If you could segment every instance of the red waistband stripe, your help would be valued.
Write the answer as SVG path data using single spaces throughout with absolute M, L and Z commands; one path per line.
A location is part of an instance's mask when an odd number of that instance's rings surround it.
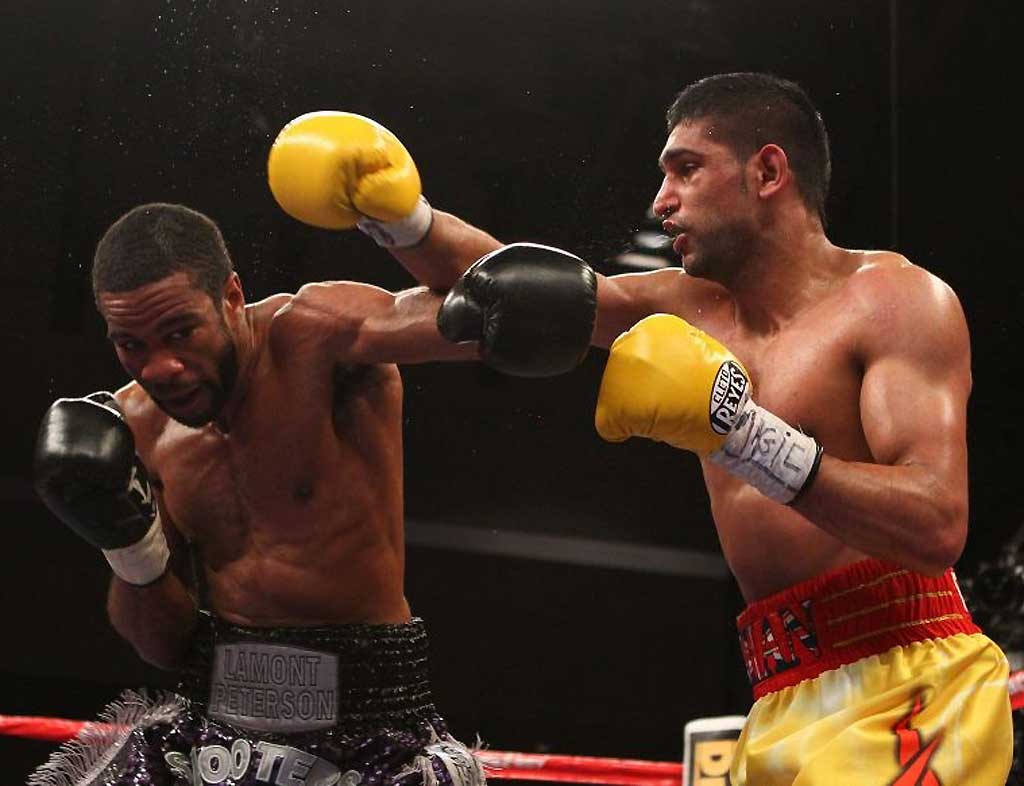
M 971 619 L 952 569 L 934 578 L 874 559 L 858 562 L 818 576 L 750 605 L 737 619 L 741 651 L 756 698 L 896 646 L 904 646 L 917 641 L 963 633 L 981 632 Z

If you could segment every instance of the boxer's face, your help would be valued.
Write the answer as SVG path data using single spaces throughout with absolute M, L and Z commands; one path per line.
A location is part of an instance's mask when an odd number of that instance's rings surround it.
M 204 291 L 193 286 L 186 273 L 182 272 L 126 292 L 101 292 L 96 301 L 107 324 L 108 334 L 122 365 L 166 414 L 185 425 L 197 427 L 209 422 L 221 411 L 232 389 L 238 371 L 237 350 L 225 314 L 241 307 L 241 290 L 233 273 L 226 287 L 224 299 L 216 305 Z
M 671 132 L 658 161 L 665 176 L 652 206 L 656 214 L 662 217 L 664 230 L 674 237 L 673 247 L 688 274 L 728 282 L 742 263 L 756 239 L 757 225 L 754 212 L 755 207 L 747 186 L 745 167 L 726 146 L 714 140 L 714 126 L 708 122 L 680 123 Z

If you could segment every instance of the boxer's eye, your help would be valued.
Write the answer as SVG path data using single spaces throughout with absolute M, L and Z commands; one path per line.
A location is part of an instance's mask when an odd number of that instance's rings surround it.
M 194 327 L 189 326 L 174 331 L 167 336 L 167 341 L 183 341 L 188 339 L 194 331 Z

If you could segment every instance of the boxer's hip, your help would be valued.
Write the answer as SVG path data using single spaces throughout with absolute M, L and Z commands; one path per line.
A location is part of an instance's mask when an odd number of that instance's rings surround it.
M 988 786 L 1004 783 L 1012 750 L 1012 729 L 1007 683 L 1009 666 L 1003 652 L 973 624 L 951 570 L 939 577 L 926 577 L 884 562 L 867 560 L 824 575 L 751 606 L 738 619 L 741 643 L 757 699 L 749 714 L 733 760 L 733 779 L 736 784 L 817 784 L 906 783 Z
M 938 577 L 928 577 L 887 562 L 869 559 L 828 572 L 749 605 L 737 619 L 740 646 L 755 699 L 823 673 L 896 647 L 959 634 L 978 634 L 981 630 L 973 623 L 951 568 Z
M 33 786 L 170 786 L 191 785 L 256 786 L 264 783 L 352 786 L 482 786 L 483 768 L 469 749 L 451 736 L 433 704 L 428 675 L 426 630 L 419 618 L 405 624 L 280 628 L 240 627 L 202 613 L 179 684 L 178 693 L 153 701 L 134 694 L 111 704 L 104 716 L 114 736 L 76 741 L 37 771 Z
M 920 784 L 927 786 L 1004 786 L 1012 758 L 1012 720 L 1007 686 L 1008 662 L 997 646 L 982 634 L 957 633 L 893 648 L 832 669 L 797 684 L 770 693 L 756 701 L 749 714 L 733 757 L 733 784 L 765 786 L 860 786 L 865 783 Z
M 190 699 L 193 707 L 211 718 L 249 730 L 272 734 L 291 734 L 339 729 L 348 733 L 407 726 L 440 721 L 432 699 L 428 669 L 428 638 L 422 619 L 400 624 L 357 624 L 330 626 L 261 628 L 236 625 L 202 613 L 179 684 L 179 691 Z

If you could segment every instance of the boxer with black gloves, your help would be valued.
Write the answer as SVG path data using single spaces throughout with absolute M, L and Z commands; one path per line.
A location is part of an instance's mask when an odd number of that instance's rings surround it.
M 403 591 L 402 384 L 396 364 L 482 358 L 507 372 L 540 377 L 573 369 L 588 348 L 595 312 L 594 274 L 582 260 L 552 249 L 513 246 L 480 263 L 441 309 L 444 294 L 423 287 L 396 294 L 352 281 L 316 283 L 248 305 L 217 226 L 206 216 L 180 205 L 157 203 L 134 208 L 113 223 L 98 244 L 92 271 L 96 302 L 120 362 L 133 381 L 115 393 L 57 400 L 42 419 L 35 459 L 36 487 L 55 515 L 104 554 L 115 572 L 107 604 L 112 623 L 146 661 L 179 672 L 178 692 L 169 702 L 146 707 L 133 697 L 130 719 L 111 709 L 112 720 L 128 730 L 113 749 L 88 747 L 55 754 L 38 776 L 122 786 L 160 782 L 221 782 L 229 775 L 237 782 L 304 775 L 306 782 L 400 781 L 407 786 L 480 786 L 483 770 L 467 748 L 451 737 L 430 696 L 424 622 L 413 616 Z M 551 285 L 527 300 L 489 301 L 487 278 L 527 294 L 529 281 L 515 281 L 528 268 Z M 383 202 L 397 189 L 405 206 L 421 204 L 407 172 L 356 209 Z M 168 566 L 187 541 L 199 574 L 194 588 Z M 270 661 L 304 665 L 276 676 L 238 665 Z M 439 321 L 465 341 L 456 344 L 440 334 Z
M 52 512 L 87 542 L 101 550 L 117 576 L 130 584 L 144 586 L 159 579 L 167 568 L 169 551 L 145 467 L 135 453 L 133 436 L 113 395 L 102 390 L 82 398 L 62 398 L 54 402 L 45 415 L 40 426 L 35 455 L 34 472 L 37 491 Z

